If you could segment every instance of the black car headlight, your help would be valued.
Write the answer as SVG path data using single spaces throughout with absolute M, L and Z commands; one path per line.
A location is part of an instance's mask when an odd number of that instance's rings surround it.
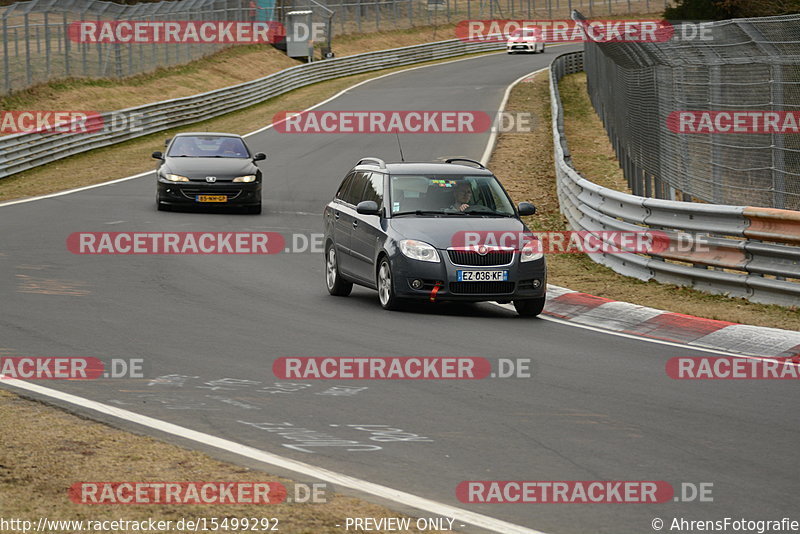
M 169 181 L 176 182 L 189 182 L 190 180 L 189 178 L 181 175 L 173 174 L 170 173 L 166 173 L 162 175 L 163 178 Z

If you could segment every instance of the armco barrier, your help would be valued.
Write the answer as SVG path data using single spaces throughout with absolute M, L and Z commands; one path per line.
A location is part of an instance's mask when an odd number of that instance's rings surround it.
M 607 230 L 659 230 L 669 235 L 672 246 L 661 254 L 644 255 L 635 253 L 588 254 L 593 260 L 627 276 L 691 287 L 707 292 L 747 298 L 755 302 L 793 306 L 800 306 L 800 212 L 765 208 L 691 203 L 641 197 L 605 188 L 585 179 L 573 168 L 563 126 L 563 112 L 557 83 L 566 75 L 583 70 L 583 51 L 559 55 L 550 67 L 550 86 L 555 163 L 560 210 L 573 230 L 596 232 Z M 697 244 L 685 251 L 679 244 L 691 241 Z
M 0 178 L 43 165 L 69 156 L 143 136 L 215 117 L 254 105 L 298 88 L 340 77 L 473 53 L 503 49 L 506 43 L 470 43 L 456 39 L 374 52 L 298 65 L 256 80 L 200 94 L 102 114 L 104 121 L 110 123 L 115 116 L 137 117 L 136 129 L 124 128 L 114 131 L 109 129 L 88 133 L 25 133 L 0 137 Z

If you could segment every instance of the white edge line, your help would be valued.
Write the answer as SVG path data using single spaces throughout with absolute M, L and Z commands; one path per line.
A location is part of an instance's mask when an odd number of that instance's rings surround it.
M 4 384 L 66 402 L 173 435 L 291 471 L 309 476 L 417 509 L 462 521 L 469 524 L 497 532 L 512 534 L 541 534 L 545 533 L 420 497 L 384 486 L 317 467 L 224 439 L 73 395 L 14 379 L 2 380 Z M 481 55 L 413 67 L 385 74 L 362 81 L 346 88 L 331 97 L 308 108 L 303 113 L 317 108 L 364 84 L 389 76 L 427 67 L 475 59 L 489 54 Z M 155 171 L 149 171 L 135 175 L 61 192 L 1 203 L 1 207 L 61 196 L 147 176 Z M 247 137 L 273 128 L 274 123 L 242 136 Z M 504 107 L 510 91 L 508 87 L 500 109 Z M 494 132 L 489 139 L 492 146 L 496 136 Z M 514 85 L 523 79 L 531 74 L 514 81 Z
M 284 469 L 365 493 L 420 510 L 461 521 L 472 525 L 507 534 L 545 534 L 538 531 L 420 497 L 415 495 L 311 465 L 208 434 L 196 431 L 170 423 L 91 400 L 16 379 L 6 379 L 2 383 L 18 388 L 43 395 L 153 429 Z
M 510 96 L 511 91 L 523 80 L 529 77 L 533 76 L 549 69 L 549 66 L 548 66 L 524 75 L 513 82 L 507 87 L 498 110 L 500 113 L 504 111 Z M 488 165 L 489 160 L 495 147 L 498 135 L 497 129 L 493 129 L 491 133 L 485 149 L 480 161 L 484 166 Z
M 224 439 L 90 400 L 15 379 L 2 381 L 8 385 L 60 400 L 170 434 L 302 474 L 422 510 L 463 521 L 472 525 L 509 534 L 544 534 L 543 532 L 516 525 L 373 483 L 303 463 Z M 733 353 L 628 334 L 547 316 L 540 316 L 541 319 L 615 336 L 698 351 L 757 359 L 768 358 L 763 356 Z M 375 77 L 354 84 L 325 100 L 306 109 L 301 113 L 315 109 L 366 83 L 389 76 L 427 67 L 475 59 L 489 54 L 481 55 L 413 67 Z M 1 203 L 1 207 L 61 196 L 138 178 L 149 175 L 153 170 L 135 175 L 56 193 Z M 544 67 L 520 77 L 507 87 L 499 111 L 504 111 L 511 92 L 518 83 L 550 68 Z M 492 132 L 481 160 L 484 165 L 488 162 L 497 139 L 497 132 Z M 247 137 L 272 128 L 274 124 L 269 125 L 242 136 Z M 508 309 L 512 306 L 492 302 L 497 306 Z
M 298 113 L 305 113 L 336 99 L 348 92 L 364 84 L 390 76 L 419 69 L 481 58 L 488 55 L 499 54 L 503 52 L 483 51 L 485 52 L 476 52 L 467 57 L 433 63 L 427 65 L 423 65 L 411 67 L 398 71 L 387 73 L 359 82 L 344 89 L 327 99 L 312 106 Z M 59 192 L 10 201 L 4 203 L 0 203 L 1 207 L 25 203 L 62 196 L 139 178 L 152 174 L 156 170 L 152 170 L 130 176 Z M 270 123 L 269 125 L 245 134 L 241 137 L 248 137 L 265 131 L 274 127 L 276 123 Z M 336 80 L 338 78 L 334 78 L 328 81 Z M 277 123 L 285 121 L 285 118 Z

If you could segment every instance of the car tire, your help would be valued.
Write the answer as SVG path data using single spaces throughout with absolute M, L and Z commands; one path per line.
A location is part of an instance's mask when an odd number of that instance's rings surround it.
M 393 278 L 391 270 L 391 266 L 388 258 L 384 257 L 380 261 L 376 276 L 376 284 L 379 296 L 379 301 L 383 309 L 388 310 L 394 310 L 398 308 L 399 300 L 395 295 L 393 285 Z
M 246 212 L 247 214 L 256 215 L 260 215 L 262 212 L 262 204 L 258 204 L 253 206 L 250 206 L 246 208 Z
M 348 296 L 351 292 L 354 284 L 343 279 L 338 268 L 338 261 L 336 254 L 335 246 L 331 243 L 326 250 L 325 259 L 326 285 L 330 294 L 336 296 Z
M 171 211 L 169 206 L 160 202 L 157 202 L 157 210 L 160 211 L 165 211 L 163 212 Z
M 546 299 L 544 296 L 536 299 L 516 300 L 512 301 L 514 306 L 519 315 L 525 317 L 534 317 L 539 315 L 543 310 Z

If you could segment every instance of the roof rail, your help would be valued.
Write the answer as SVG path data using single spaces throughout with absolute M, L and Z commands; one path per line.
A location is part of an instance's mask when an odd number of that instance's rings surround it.
M 356 166 L 360 165 L 364 162 L 369 161 L 375 162 L 379 167 L 381 169 L 386 169 L 386 163 L 381 159 L 373 157 L 367 157 L 359 160 Z
M 475 164 L 479 166 L 479 168 L 485 169 L 485 166 L 481 163 L 477 161 L 471 159 L 465 158 L 450 158 L 445 161 L 445 163 L 451 163 L 459 161 L 467 162 Z

